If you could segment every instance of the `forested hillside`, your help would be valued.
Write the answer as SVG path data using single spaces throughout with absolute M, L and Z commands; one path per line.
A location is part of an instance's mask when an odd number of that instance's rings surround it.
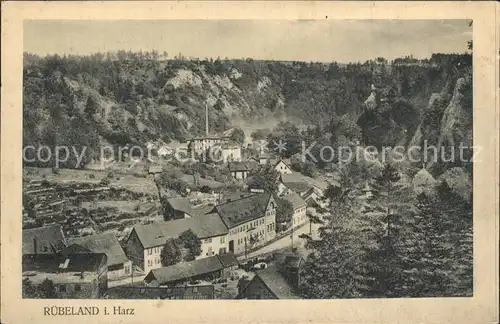
M 356 64 L 289 62 L 242 60 L 188 60 L 181 57 L 168 60 L 157 53 L 134 53 L 121 51 L 115 54 L 96 54 L 89 56 L 55 56 L 40 57 L 26 53 L 24 57 L 24 95 L 23 99 L 24 145 L 64 145 L 87 148 L 83 164 L 97 157 L 99 144 L 105 143 L 122 146 L 127 144 L 144 145 L 149 141 L 161 141 L 182 140 L 204 132 L 205 103 L 209 105 L 211 130 L 217 132 L 242 123 L 259 126 L 276 124 L 284 118 L 297 124 L 332 128 L 337 123 L 359 125 L 360 141 L 367 145 L 390 145 L 416 143 L 428 138 L 443 144 L 450 142 L 450 136 L 440 136 L 442 128 L 453 134 L 453 119 L 461 116 L 456 110 L 461 107 L 471 113 L 472 94 L 470 90 L 471 55 L 436 54 L 427 60 L 403 58 L 388 62 L 383 58 Z M 335 137 L 342 136 L 342 128 L 337 127 Z M 459 89 L 455 89 L 457 81 L 461 78 Z M 71 159 L 66 166 L 75 167 Z M 472 125 L 462 125 L 470 130 Z

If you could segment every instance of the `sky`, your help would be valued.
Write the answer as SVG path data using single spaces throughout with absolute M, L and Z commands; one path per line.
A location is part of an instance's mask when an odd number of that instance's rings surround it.
M 24 51 L 40 55 L 55 54 L 86 54 L 122 50 L 167 52 L 170 58 L 181 52 L 185 57 L 212 58 L 247 58 L 276 60 L 329 62 L 334 61 L 343 63 L 354 62 L 361 62 L 381 56 L 389 60 L 407 55 L 422 58 L 430 57 L 431 53 L 462 53 L 466 51 L 466 42 L 472 39 L 472 29 L 467 20 L 322 20 L 116 20 L 112 21 L 96 20 L 29 20 L 24 22 Z

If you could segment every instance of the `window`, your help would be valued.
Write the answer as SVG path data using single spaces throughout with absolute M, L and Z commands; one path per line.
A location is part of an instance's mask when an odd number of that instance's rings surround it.
M 76 292 L 81 291 L 81 285 L 79 284 L 75 284 L 75 290 Z
M 152 248 L 150 249 L 148 249 L 148 255 L 151 255 L 152 253 Z
M 210 238 L 206 239 L 205 238 L 205 243 L 211 243 L 212 241 L 212 239 Z
M 148 266 L 152 266 L 152 261 L 150 260 L 148 260 Z
M 223 244 L 225 243 L 225 237 L 224 236 L 220 238 L 220 243 Z
M 127 266 L 124 268 L 125 274 L 129 274 L 130 272 L 130 268 L 131 267 Z

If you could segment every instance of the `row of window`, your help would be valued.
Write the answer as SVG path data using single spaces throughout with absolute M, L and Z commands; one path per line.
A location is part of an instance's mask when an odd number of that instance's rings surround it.
M 156 246 L 158 247 L 149 248 L 148 251 L 148 255 L 152 255 L 153 251 L 154 251 L 155 254 L 157 254 L 161 252 L 161 246 Z
M 296 212 L 294 213 L 303 212 L 306 210 L 306 207 L 301 207 L 303 208 L 300 208 L 294 211 Z
M 264 218 L 262 218 L 246 224 L 230 231 L 230 235 L 234 235 L 237 233 L 239 233 L 250 229 L 257 226 L 262 225 L 263 225 L 265 221 Z
M 153 260 L 148 260 L 148 266 L 150 267 L 157 264 L 161 264 L 161 262 L 160 258 L 156 258 Z
M 270 232 L 274 231 L 275 227 L 275 224 L 273 223 L 269 224 L 267 226 L 267 231 Z
M 245 238 L 241 238 L 243 239 L 238 239 L 237 244 L 240 245 L 245 243 Z M 264 235 L 264 230 L 262 230 L 260 231 L 253 235 L 265 236 Z M 247 236 L 246 238 L 248 243 L 250 240 L 250 236 Z

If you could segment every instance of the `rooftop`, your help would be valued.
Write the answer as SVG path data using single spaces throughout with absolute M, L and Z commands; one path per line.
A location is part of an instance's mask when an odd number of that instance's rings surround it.
M 200 285 L 198 286 L 166 287 L 123 286 L 108 288 L 107 293 L 107 298 L 112 299 L 214 299 L 214 285 Z
M 96 278 L 101 264 L 106 263 L 106 255 L 99 253 L 76 253 L 67 255 L 57 254 L 27 254 L 22 256 L 22 269 L 23 277 L 28 277 L 33 283 L 39 283 L 46 279 L 50 279 L 55 283 L 80 282 L 90 282 Z
M 232 228 L 238 225 L 264 216 L 268 204 L 271 198 L 271 194 L 256 194 L 249 196 L 234 200 L 228 201 L 214 207 L 214 211 L 220 216 L 228 228 Z
M 231 172 L 242 171 L 246 171 L 250 170 L 248 168 L 247 162 L 229 162 L 229 166 L 228 164 L 229 169 Z
M 297 209 L 303 207 L 307 205 L 307 203 L 304 199 L 300 198 L 302 197 L 293 191 L 284 196 L 282 198 L 288 201 L 292 204 L 293 209 Z
M 105 233 L 103 234 L 99 234 L 82 237 L 68 239 L 68 249 L 71 249 L 71 245 L 77 245 L 88 250 L 89 252 L 98 253 L 105 253 L 107 257 L 108 266 L 120 264 L 129 261 L 118 241 L 113 233 Z
M 61 224 L 50 225 L 41 227 L 23 230 L 22 235 L 22 248 L 23 254 L 44 253 L 52 253 L 56 250 L 62 249 L 66 244 L 66 240 L 63 233 Z M 45 246 L 48 245 L 53 248 L 48 251 L 44 251 L 43 246 Z M 37 246 L 35 252 L 35 243 Z
M 179 237 L 178 236 L 183 232 L 190 229 L 201 239 L 217 236 L 224 235 L 228 232 L 226 227 L 219 216 L 215 214 L 208 214 L 201 217 L 195 217 L 179 219 L 165 222 L 157 222 L 146 225 L 136 225 L 133 230 L 135 231 L 144 248 L 148 248 L 162 245 L 166 243 L 167 239 Z
M 221 254 L 216 256 L 220 259 L 219 260 L 224 268 L 239 265 L 239 261 L 237 259 L 234 254 L 229 252 L 230 253 Z
M 151 270 L 144 280 L 148 283 L 156 279 L 160 285 L 188 279 L 197 276 L 221 270 L 224 268 L 222 264 L 217 256 L 213 256 L 206 258 L 200 259 L 189 262 L 181 262 L 174 265 Z
M 295 293 L 292 287 L 280 273 L 275 265 L 271 265 L 267 268 L 258 271 L 252 280 L 252 281 L 260 279 L 269 290 L 279 299 L 300 299 Z M 249 286 L 248 284 L 246 290 Z

